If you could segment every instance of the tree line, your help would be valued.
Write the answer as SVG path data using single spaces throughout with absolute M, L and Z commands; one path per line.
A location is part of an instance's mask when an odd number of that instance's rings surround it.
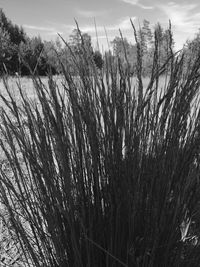
M 72 51 L 74 56 L 81 53 L 87 53 L 95 63 L 98 69 L 102 69 L 104 64 L 105 56 L 101 54 L 99 50 L 93 50 L 90 34 L 82 33 L 77 29 L 73 30 L 67 42 L 59 37 L 54 41 L 43 41 L 40 36 L 30 38 L 22 27 L 12 23 L 12 21 L 8 19 L 2 9 L 0 9 L 0 73 L 1 75 L 6 72 L 11 75 L 17 73 L 20 75 L 29 75 L 33 73 L 40 75 L 45 75 L 50 71 L 53 75 L 61 73 L 61 65 L 59 61 L 63 63 L 67 62 L 73 64 Z M 161 67 L 169 56 L 173 53 L 175 43 L 169 29 L 164 29 L 159 22 L 152 30 L 152 28 L 149 21 L 145 20 L 136 32 L 134 27 L 134 33 L 136 42 L 133 44 L 121 35 L 120 37 L 115 37 L 111 43 L 112 47 L 112 51 L 107 52 L 107 57 L 111 57 L 115 60 L 119 60 L 121 65 L 129 63 L 128 64 L 133 75 L 136 71 L 138 50 L 141 58 L 142 69 L 142 73 L 144 76 L 150 74 L 154 60 L 155 43 L 159 51 L 158 62 Z M 183 49 L 186 55 L 187 61 L 191 60 L 191 56 L 197 48 L 200 40 L 200 34 L 197 34 L 193 41 L 187 42 Z M 83 42 L 85 46 L 81 46 Z M 63 40 L 65 45 L 62 45 Z
M 29 75 L 33 73 L 40 75 L 46 75 L 50 70 L 52 74 L 59 74 L 61 71 L 61 67 L 59 63 L 58 58 L 64 63 L 66 59 L 72 62 L 73 60 L 68 58 L 72 56 L 71 55 L 70 48 L 73 52 L 75 54 L 80 52 L 81 43 L 84 39 L 86 51 L 91 54 L 96 64 L 97 68 L 102 68 L 103 63 L 102 54 L 98 51 L 93 51 L 91 39 L 91 36 L 85 33 L 84 33 L 81 38 L 78 29 L 74 29 L 71 34 L 68 44 L 63 46 L 61 38 L 58 37 L 55 42 L 51 41 L 43 41 L 40 36 L 30 37 L 27 35 L 23 28 L 17 25 L 13 24 L 11 20 L 8 19 L 2 9 L 0 9 L 0 73 L 1 75 L 6 72 L 11 75 L 17 73 L 20 75 Z

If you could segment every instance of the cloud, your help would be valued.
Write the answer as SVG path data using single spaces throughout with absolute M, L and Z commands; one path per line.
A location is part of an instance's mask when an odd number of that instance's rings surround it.
M 92 26 L 87 25 L 83 26 L 80 26 L 80 28 L 81 32 L 94 33 L 95 33 L 95 26 Z M 97 32 L 101 32 L 105 29 L 104 28 L 103 26 L 97 26 Z
M 133 22 L 137 18 L 135 17 L 129 17 L 127 16 L 117 20 L 115 24 L 101 25 L 102 26 L 97 26 L 95 30 L 95 24 L 83 24 L 79 25 L 81 32 L 90 34 L 91 36 L 95 35 L 96 29 L 98 34 L 98 35 L 105 36 L 105 31 L 110 35 L 108 36 L 113 36 L 117 31 L 118 33 L 119 29 L 123 31 L 131 30 L 132 26 L 130 20 L 131 18 Z M 37 30 L 43 31 L 49 31 L 49 34 L 56 34 L 57 32 L 61 32 L 67 34 L 71 34 L 74 28 L 75 29 L 76 29 L 76 25 L 68 24 L 50 23 L 53 25 L 50 27 L 41 27 L 29 25 L 26 25 L 27 28 Z
M 61 31 L 54 31 L 52 32 L 47 33 L 47 35 L 52 36 L 59 35 L 57 34 L 63 35 L 65 33 Z
M 98 17 L 103 15 L 108 11 L 97 11 L 91 10 L 93 11 L 85 10 L 77 10 L 77 14 L 83 17 L 88 18 Z
M 134 5 L 138 4 L 138 0 L 121 0 L 124 2 L 129 4 Z
M 130 17 L 132 18 L 128 17 L 124 17 L 126 18 L 121 19 L 119 23 L 120 24 L 115 25 L 114 28 L 114 29 L 127 30 L 132 29 L 132 24 L 131 26 L 130 18 L 133 22 L 136 18 L 137 17 Z
M 171 20 L 174 38 L 175 40 L 175 45 L 177 49 L 183 48 L 182 47 L 185 42 L 187 40 L 185 39 L 194 38 L 194 34 L 198 31 L 199 27 L 199 24 L 200 12 L 194 10 L 197 10 L 198 5 L 193 3 L 189 4 L 179 4 L 174 2 L 170 2 L 162 5 L 160 4 L 157 6 L 165 15 L 161 21 L 159 22 L 164 23 L 166 22 L 166 17 Z
M 24 28 L 38 32 L 44 32 L 42 33 L 46 36 L 55 36 L 59 34 L 62 35 L 64 34 L 64 31 L 60 30 L 57 30 L 57 27 L 46 27 L 31 25 L 25 25 L 27 24 L 23 25 Z
M 196 7 L 197 7 L 197 4 L 180 4 L 173 2 L 169 2 L 168 4 L 160 5 L 158 5 L 158 9 L 159 7 L 171 21 L 173 26 L 180 31 L 191 33 L 192 32 L 193 33 L 197 31 L 199 27 L 199 22 L 200 12 L 194 12 Z
M 105 30 L 109 32 L 114 31 L 118 31 L 119 29 L 123 31 L 125 31 L 133 28 L 132 27 L 130 20 L 130 17 L 126 17 L 121 19 L 116 24 L 112 25 L 108 25 L 104 27 L 102 26 L 97 26 L 97 32 L 100 33 L 105 32 Z M 91 33 L 95 33 L 95 26 L 86 26 L 88 25 L 79 28 L 83 32 Z M 133 21 L 137 18 L 135 17 L 131 17 L 132 21 Z
M 27 24 L 23 25 L 23 27 L 31 30 L 44 31 L 50 32 L 55 31 L 55 28 L 49 27 L 45 27 L 30 25 L 25 25 Z
M 121 0 L 125 3 L 130 4 L 136 6 L 137 6 L 143 9 L 147 9 L 151 10 L 155 8 L 152 6 L 147 6 L 143 4 L 139 3 L 139 0 Z

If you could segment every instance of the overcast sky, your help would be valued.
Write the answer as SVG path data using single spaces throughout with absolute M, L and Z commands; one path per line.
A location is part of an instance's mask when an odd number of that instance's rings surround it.
M 133 31 L 131 28 L 130 19 L 131 17 L 136 26 L 142 23 L 143 19 L 147 19 L 151 22 L 152 26 L 159 21 L 166 28 L 170 18 L 173 26 L 174 37 L 176 44 L 176 48 L 181 48 L 186 39 L 193 37 L 200 27 L 200 2 L 197 0 L 184 1 L 180 0 L 173 1 L 161 0 L 147 1 L 149 0 L 0 0 L 0 6 L 8 17 L 15 23 L 23 26 L 25 30 L 30 36 L 39 35 L 44 39 L 49 40 L 55 40 L 58 32 L 66 38 L 75 26 L 74 18 L 78 21 L 81 30 L 91 35 L 95 45 L 95 36 L 94 17 L 97 25 L 99 41 L 106 48 L 106 40 L 105 27 L 109 41 L 119 34 L 118 28 L 122 30 L 124 37 L 127 37 L 130 41 L 133 40 Z

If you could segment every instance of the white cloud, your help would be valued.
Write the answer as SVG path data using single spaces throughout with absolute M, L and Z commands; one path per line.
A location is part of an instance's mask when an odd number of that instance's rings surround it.
M 119 29 L 123 31 L 125 31 L 133 28 L 132 27 L 130 20 L 131 18 L 133 22 L 136 18 L 136 17 L 127 17 L 120 19 L 117 24 L 112 25 L 108 25 L 104 27 L 102 26 L 97 26 L 97 33 L 101 32 L 99 33 L 105 32 L 105 30 L 109 32 L 114 31 L 118 31 Z M 85 25 L 87 26 L 80 27 L 80 29 L 82 32 L 95 33 L 95 26 L 89 26 Z
M 122 1 L 132 5 L 134 5 L 138 4 L 138 0 L 122 0 Z
M 80 26 L 80 30 L 83 32 L 91 33 L 95 33 L 95 26 L 92 26 L 87 25 L 83 26 Z M 97 32 L 101 32 L 104 31 L 104 27 L 102 26 L 97 26 Z
M 158 5 L 158 6 L 166 15 L 171 21 L 174 26 L 178 29 L 182 31 L 193 32 L 197 30 L 199 26 L 199 20 L 200 14 L 199 12 L 195 14 L 194 11 L 194 9 L 198 6 L 195 4 L 178 4 L 174 2 L 169 2 L 168 4 L 162 5 Z
M 64 24 L 60 24 L 59 26 L 58 24 L 58 27 L 63 29 L 67 31 L 67 32 L 71 32 L 72 30 L 76 28 L 76 27 L 75 23 L 74 25 L 67 24 L 69 25 Z
M 86 33 L 87 33 L 93 36 L 94 34 L 96 37 L 96 30 L 99 36 L 105 36 L 105 32 L 107 32 L 109 36 L 113 36 L 119 33 L 119 29 L 123 31 L 132 30 L 132 26 L 130 20 L 131 18 L 133 22 L 137 18 L 135 17 L 125 17 L 120 19 L 114 24 L 103 25 L 99 26 L 97 25 L 96 29 L 95 28 L 95 24 L 83 24 L 79 25 L 81 32 Z M 54 33 L 60 32 L 64 33 L 68 35 L 69 34 L 74 30 L 72 29 L 76 29 L 76 25 L 68 24 L 60 24 L 58 23 L 53 25 L 51 28 L 39 27 L 34 26 L 26 25 L 29 29 L 42 30 L 49 30 L 50 34 L 56 34 Z
M 47 31 L 52 32 L 50 31 L 55 31 L 55 28 L 49 27 L 45 27 L 30 25 L 25 25 L 27 24 L 23 25 L 23 27 L 28 29 L 40 31 Z
M 81 17 L 89 18 L 98 17 L 103 15 L 107 12 L 105 11 L 97 11 L 91 10 L 93 11 L 83 10 L 77 10 L 78 15 L 83 16 Z
M 62 35 L 64 34 L 64 32 L 56 29 L 58 28 L 56 27 L 46 27 L 31 25 L 25 25 L 27 24 L 24 25 L 22 26 L 28 30 L 32 30 L 34 33 L 35 35 L 35 32 L 43 32 L 42 34 L 48 37 L 49 36 L 53 36 L 53 37 L 59 34 Z
M 181 48 L 183 44 L 188 38 L 193 38 L 195 33 L 197 32 L 199 28 L 200 18 L 200 12 L 195 13 L 195 9 L 196 9 L 198 5 L 196 4 L 180 4 L 173 2 L 169 2 L 169 3 L 161 5 L 156 6 L 165 13 L 165 17 L 159 22 L 166 22 L 166 17 L 171 20 L 176 46 L 177 48 Z
M 113 26 L 116 28 L 114 29 L 127 30 L 132 29 L 132 24 L 131 26 L 130 18 L 133 22 L 136 18 L 137 17 L 133 17 L 129 18 L 131 17 L 125 17 L 127 18 L 123 18 L 119 23 L 120 24 Z
M 46 34 L 50 36 L 59 35 L 57 34 L 63 35 L 64 33 L 65 32 L 57 31 L 53 31 Z
M 139 0 L 121 0 L 124 2 L 128 4 L 134 5 L 139 7 L 143 9 L 154 9 L 154 7 L 152 6 L 147 6 L 143 4 L 140 3 Z

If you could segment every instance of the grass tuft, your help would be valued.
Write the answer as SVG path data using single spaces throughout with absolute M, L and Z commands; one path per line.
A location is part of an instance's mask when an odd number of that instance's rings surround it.
M 33 102 L 23 91 L 20 81 L 17 86 L 20 96 L 20 102 L 15 99 L 9 89 L 8 83 L 4 79 L 7 97 L 0 95 L 5 107 L 1 111 L 1 122 L 0 127 L 1 135 L 0 144 L 8 169 L 0 169 L 0 197 L 8 216 L 6 223 L 14 232 L 23 253 L 27 266 L 56 266 L 60 267 L 109 266 L 198 266 L 200 261 L 199 244 L 200 221 L 199 210 L 200 197 L 199 168 L 200 111 L 199 104 L 200 67 L 198 54 L 191 67 L 185 72 L 183 53 L 171 54 L 164 65 L 159 66 L 158 40 L 155 32 L 154 57 L 151 75 L 147 87 L 143 83 L 140 46 L 138 41 L 138 69 L 132 78 L 127 57 L 125 65 L 106 54 L 103 70 L 99 72 L 90 53 L 83 43 L 79 53 L 75 54 L 71 51 L 74 64 L 61 65 L 64 82 L 58 86 L 52 76 L 48 76 L 48 86 L 43 83 L 39 77 L 32 75 L 37 101 Z M 76 77 L 72 73 L 79 73 Z

